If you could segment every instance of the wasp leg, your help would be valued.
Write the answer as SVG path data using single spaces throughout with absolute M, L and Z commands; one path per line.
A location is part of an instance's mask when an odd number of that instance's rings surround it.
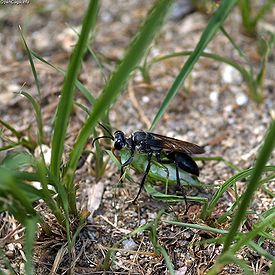
M 124 168 L 129 165 L 130 165 L 133 160 L 134 156 L 134 151 L 131 151 L 131 155 L 128 160 L 124 162 L 121 166 L 120 173 L 120 180 L 119 180 L 122 184 L 123 180 L 122 178 L 124 173 Z
M 148 161 L 146 169 L 140 185 L 140 189 L 139 189 L 138 193 L 133 201 L 134 204 L 138 198 L 145 183 L 146 178 L 150 170 L 151 164 L 152 153 L 148 153 L 148 159 L 147 159 Z
M 177 180 L 176 189 L 180 191 L 184 199 L 185 207 L 186 205 L 184 215 L 186 215 L 189 209 L 189 204 L 188 206 L 187 200 L 184 189 L 183 188 L 180 182 L 179 172 L 179 168 L 177 163 L 175 163 L 176 169 L 176 178 Z
M 175 164 L 176 170 L 176 190 L 179 190 L 183 196 L 186 207 L 185 214 L 187 214 L 189 208 L 188 205 L 186 196 L 183 188 L 180 182 L 179 170 L 179 166 L 178 166 L 177 162 L 167 159 L 169 160 L 163 160 L 160 158 L 160 154 L 156 154 L 156 158 L 159 163 L 164 164 Z
M 182 193 L 184 193 L 180 182 L 179 170 L 179 166 L 178 166 L 177 162 L 176 162 L 173 160 L 166 159 L 164 160 L 160 158 L 160 154 L 156 154 L 156 158 L 159 163 L 164 164 L 175 164 L 176 170 L 176 189 L 182 191 Z M 185 198 L 185 195 L 184 196 Z

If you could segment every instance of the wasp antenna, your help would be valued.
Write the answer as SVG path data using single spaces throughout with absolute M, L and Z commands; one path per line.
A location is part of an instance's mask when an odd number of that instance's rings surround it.
M 108 136 L 102 136 L 95 138 L 92 143 L 92 146 L 94 146 L 94 143 L 98 140 L 102 138 L 108 138 L 113 140 L 115 139 L 111 136 L 112 137 Z
M 113 139 L 113 136 L 109 129 L 101 123 L 99 121 L 98 124 L 110 135 Z

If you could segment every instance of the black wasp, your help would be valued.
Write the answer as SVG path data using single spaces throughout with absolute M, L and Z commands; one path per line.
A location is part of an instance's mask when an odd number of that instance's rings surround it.
M 144 185 L 147 176 L 150 170 L 152 157 L 155 156 L 158 163 L 165 164 L 175 164 L 176 174 L 177 188 L 181 188 L 179 173 L 179 169 L 199 177 L 199 169 L 196 163 L 190 155 L 195 154 L 201 154 L 205 152 L 203 148 L 195 144 L 169 137 L 150 132 L 140 131 L 133 132 L 128 138 L 122 131 L 118 130 L 112 135 L 111 133 L 104 125 L 100 124 L 110 136 L 104 136 L 98 137 L 93 140 L 93 145 L 96 140 L 103 138 L 111 138 L 114 142 L 114 148 L 117 150 L 121 150 L 122 148 L 126 148 L 130 150 L 130 158 L 121 165 L 121 179 L 123 175 L 125 167 L 131 164 L 133 160 L 135 151 L 136 152 L 147 154 L 148 162 L 144 175 L 142 179 L 139 191 L 134 201 L 136 201 Z

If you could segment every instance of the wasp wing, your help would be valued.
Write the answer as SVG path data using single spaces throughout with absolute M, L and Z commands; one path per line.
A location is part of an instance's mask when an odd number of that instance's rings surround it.
M 154 133 L 149 132 L 147 133 L 151 135 L 154 137 L 154 141 L 152 145 L 155 146 L 162 148 L 162 149 L 177 152 L 185 153 L 190 155 L 191 154 L 201 154 L 205 152 L 204 148 L 195 144 L 184 141 Z

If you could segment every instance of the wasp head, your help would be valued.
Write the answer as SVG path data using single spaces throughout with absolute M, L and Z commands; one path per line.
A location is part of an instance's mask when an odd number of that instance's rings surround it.
M 118 150 L 121 150 L 124 146 L 125 148 L 126 143 L 125 134 L 123 132 L 118 130 L 114 134 L 114 148 Z

